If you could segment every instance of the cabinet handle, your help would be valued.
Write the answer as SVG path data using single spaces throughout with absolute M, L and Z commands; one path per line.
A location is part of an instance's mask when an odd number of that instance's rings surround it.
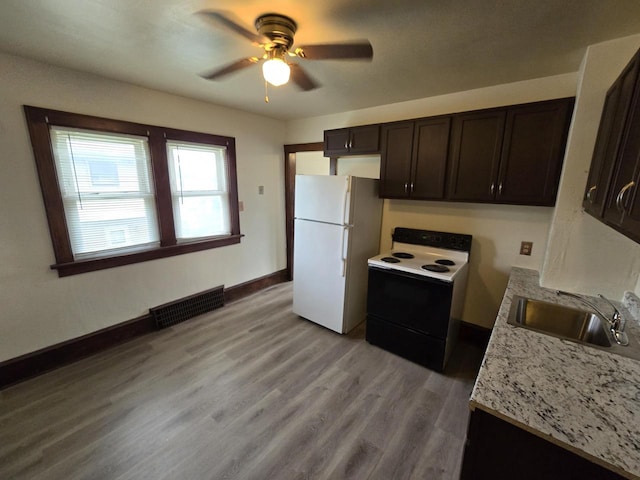
M 492 183 L 490 189 L 490 193 L 493 197 L 494 194 L 495 188 L 495 183 Z
M 498 194 L 499 196 L 502 195 L 502 191 L 503 185 L 501 181 L 499 184 L 498 190 Z
M 352 148 L 353 140 L 353 134 L 351 134 L 349 138 L 348 148 L 350 149 Z
M 624 197 L 626 192 L 635 185 L 635 181 L 632 181 L 628 183 L 621 189 L 616 198 L 616 206 L 619 212 L 623 213 L 624 211 Z
M 589 203 L 593 204 L 593 193 L 596 191 L 597 187 L 598 186 L 594 185 L 590 187 L 586 195 L 586 198 Z
M 410 191 L 413 192 L 414 192 L 414 184 L 415 183 L 411 182 L 410 187 Z
M 408 184 L 406 181 L 404 184 L 404 189 L 405 193 L 408 193 Z
M 344 146 L 345 150 L 349 148 L 349 140 L 347 140 L 349 139 L 345 140 L 345 142 Z

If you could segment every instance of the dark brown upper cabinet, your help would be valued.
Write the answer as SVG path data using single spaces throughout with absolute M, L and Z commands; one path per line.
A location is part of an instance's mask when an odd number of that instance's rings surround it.
M 627 65 L 607 92 L 584 196 L 583 205 L 586 212 L 636 241 L 640 243 L 640 195 L 637 187 L 640 180 L 640 96 L 640 50 Z
M 444 198 L 445 179 L 449 136 L 451 121 L 450 117 L 435 117 L 420 120 L 383 125 L 381 133 L 381 158 L 380 197 L 387 198 L 438 199 Z
M 500 158 L 506 115 L 506 109 L 495 109 L 457 115 L 453 118 L 451 144 L 450 169 L 448 191 L 448 198 L 453 200 L 475 202 L 493 202 L 496 197 Z
M 335 157 L 352 155 L 371 154 L 379 153 L 379 147 L 380 125 L 375 124 L 357 127 L 328 130 L 324 130 L 324 157 Z
M 506 125 L 496 192 L 496 200 L 501 203 L 550 206 L 555 204 L 569 126 L 574 99 L 570 98 L 508 108 L 507 112 Z
M 623 131 L 624 123 L 628 109 L 630 96 L 633 90 L 633 83 L 631 79 L 631 70 L 627 70 L 614 84 L 607 92 L 597 136 L 583 201 L 583 206 L 586 212 L 597 218 L 601 218 L 604 212 L 605 201 L 609 186 Z M 628 97 L 625 102 L 624 97 Z
M 447 198 L 460 201 L 552 206 L 555 202 L 574 98 L 561 99 L 469 113 L 454 116 L 452 131 L 450 166 Z
M 640 242 L 640 194 L 638 194 L 638 184 L 640 180 L 640 101 L 639 50 L 618 80 L 622 80 L 619 110 L 626 110 L 625 119 L 622 136 L 614 163 L 613 172 L 608 189 L 603 216 L 605 222 L 635 241 Z M 628 93 L 626 89 L 629 84 L 633 85 L 632 92 Z M 626 109 L 623 103 L 629 103 Z

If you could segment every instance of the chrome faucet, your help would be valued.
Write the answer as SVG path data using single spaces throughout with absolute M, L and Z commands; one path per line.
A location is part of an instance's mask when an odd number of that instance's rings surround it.
M 614 340 L 618 345 L 627 346 L 629 342 L 628 337 L 624 331 L 624 320 L 621 314 L 615 305 L 609 300 L 601 294 L 597 295 L 602 299 L 606 301 L 613 309 L 613 313 L 610 317 L 604 314 L 601 310 L 588 300 L 580 295 L 569 292 L 558 290 L 557 289 L 555 294 L 569 296 L 575 298 L 592 308 L 602 319 L 606 321 L 609 327 L 609 330 L 612 335 Z

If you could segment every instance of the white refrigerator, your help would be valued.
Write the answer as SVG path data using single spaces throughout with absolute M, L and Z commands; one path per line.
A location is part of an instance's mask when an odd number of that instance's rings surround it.
M 368 270 L 367 259 L 378 254 L 382 212 L 382 201 L 378 196 L 378 180 L 351 176 L 297 175 L 295 187 L 293 285 L 293 313 L 339 333 L 346 333 L 365 320 Z

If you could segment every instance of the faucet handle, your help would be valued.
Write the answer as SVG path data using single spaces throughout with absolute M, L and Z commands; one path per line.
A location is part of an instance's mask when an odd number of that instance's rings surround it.
M 623 317 L 615 305 L 608 299 L 602 294 L 598 294 L 599 297 L 607 302 L 611 306 L 614 311 L 612 318 L 612 327 L 617 331 L 622 331 L 624 328 L 623 321 Z
M 611 319 L 610 324 L 610 331 L 616 343 L 622 346 L 627 346 L 629 342 L 627 334 L 623 331 L 625 326 L 623 317 L 615 305 L 609 300 L 601 294 L 599 294 L 599 297 L 604 300 L 613 308 L 614 312 Z

